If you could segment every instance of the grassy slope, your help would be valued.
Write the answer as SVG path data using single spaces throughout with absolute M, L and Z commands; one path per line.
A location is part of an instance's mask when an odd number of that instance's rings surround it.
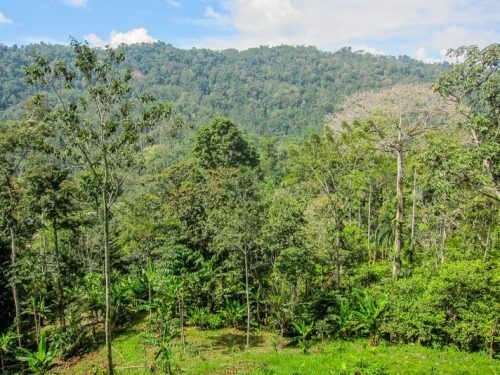
M 243 332 L 231 329 L 225 329 L 214 331 L 201 331 L 188 327 L 186 337 L 189 344 L 185 357 L 180 356 L 180 349 L 177 345 L 175 365 L 187 374 L 422 374 L 500 374 L 500 361 L 491 360 L 480 354 L 469 354 L 451 350 L 442 350 L 426 348 L 415 345 L 380 345 L 376 347 L 366 346 L 366 340 L 318 343 L 313 346 L 309 355 L 304 355 L 296 348 L 290 347 L 285 340 L 281 341 L 277 353 L 273 348 L 271 334 L 265 332 L 257 334 L 253 337 L 251 349 L 246 352 L 242 350 L 245 340 Z M 145 331 L 144 323 L 139 323 L 127 330 L 116 338 L 113 345 L 115 351 L 114 356 L 118 374 L 145 374 L 150 372 L 143 370 L 150 367 L 154 349 L 144 345 Z M 62 366 L 56 369 L 55 373 L 70 374 L 92 374 L 92 367 L 104 365 L 105 354 L 102 349 L 83 358 L 70 366 Z

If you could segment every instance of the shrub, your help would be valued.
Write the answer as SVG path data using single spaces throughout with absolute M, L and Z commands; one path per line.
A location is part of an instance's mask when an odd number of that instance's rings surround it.
M 207 322 L 207 328 L 212 330 L 222 328 L 224 325 L 224 319 L 222 315 L 217 313 L 211 313 L 213 314 L 209 314 Z
M 189 321 L 198 327 L 203 330 L 210 329 L 216 329 L 224 327 L 224 319 L 223 314 L 215 313 L 210 313 L 207 308 L 195 308 L 190 312 L 190 316 Z
M 207 324 L 209 312 L 207 308 L 195 308 L 190 311 L 189 315 L 189 319 L 190 323 L 196 326 L 201 329 L 203 329 Z
M 394 340 L 406 342 L 415 342 L 426 345 L 451 345 L 461 350 L 476 351 L 480 350 L 489 351 L 493 354 L 498 351 L 497 317 L 500 306 L 498 299 L 500 284 L 494 267 L 490 263 L 479 261 L 462 261 L 440 265 L 436 275 L 431 278 L 430 270 L 417 270 L 411 278 L 399 280 L 388 285 L 391 291 L 391 300 L 388 313 L 388 322 L 385 328 L 391 335 Z
M 244 324 L 245 319 L 246 315 L 246 309 L 245 305 L 240 304 L 239 301 L 231 300 L 226 302 L 224 309 L 222 312 L 222 316 L 224 317 L 224 325 L 236 328 L 241 328 Z

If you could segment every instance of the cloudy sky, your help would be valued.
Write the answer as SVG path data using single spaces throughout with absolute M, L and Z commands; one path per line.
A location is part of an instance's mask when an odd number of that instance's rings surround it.
M 446 49 L 464 44 L 477 44 L 481 46 L 500 41 L 500 0 L 214 0 L 0 0 L 0 43 L 8 45 L 44 42 L 67 44 L 70 35 L 80 40 L 86 39 L 94 46 L 117 45 L 124 43 L 151 42 L 159 40 L 184 48 L 201 47 L 216 49 L 234 48 L 241 49 L 262 45 L 313 45 L 323 50 L 334 51 L 344 46 L 349 46 L 369 52 L 396 55 L 407 55 L 426 61 L 443 60 Z

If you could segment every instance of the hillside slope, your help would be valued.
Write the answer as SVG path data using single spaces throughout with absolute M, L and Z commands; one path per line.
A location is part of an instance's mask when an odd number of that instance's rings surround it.
M 353 51 L 349 48 L 344 48 L 334 53 L 320 51 L 313 47 L 293 47 L 287 46 L 254 48 L 240 52 L 236 50 L 213 51 L 204 49 L 183 50 L 164 43 L 125 46 L 126 66 L 133 71 L 135 89 L 140 90 L 146 89 L 161 98 L 176 103 L 176 110 L 196 125 L 205 122 L 216 114 L 226 115 L 251 131 L 262 134 L 302 134 L 321 125 L 324 115 L 334 110 L 340 99 L 356 91 L 383 87 L 402 82 L 433 82 L 449 65 L 428 64 L 406 57 L 375 56 Z M 70 47 L 41 44 L 22 47 L 0 47 L 0 117 L 14 117 L 15 107 L 34 92 L 24 81 L 24 66 L 28 65 L 33 54 L 38 53 L 52 60 L 58 58 L 71 58 Z

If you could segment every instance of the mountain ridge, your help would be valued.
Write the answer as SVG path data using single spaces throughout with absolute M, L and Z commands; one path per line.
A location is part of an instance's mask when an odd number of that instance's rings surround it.
M 336 110 L 336 106 L 342 98 L 358 91 L 387 87 L 397 83 L 432 83 L 438 75 L 449 68 L 449 63 L 429 64 L 404 56 L 397 57 L 364 53 L 345 47 L 335 52 L 322 51 L 312 46 L 293 46 L 257 47 L 241 51 L 230 49 L 218 51 L 202 48 L 181 49 L 162 42 L 147 44 L 123 45 L 127 60 L 123 64 L 133 72 L 133 90 L 153 92 L 160 99 L 173 102 L 178 113 L 196 126 L 219 114 L 228 116 L 251 132 L 278 135 L 303 134 L 320 126 L 326 114 Z M 34 93 L 34 89 L 29 87 L 23 78 L 23 70 L 35 53 L 40 54 L 51 60 L 62 58 L 71 59 L 71 51 L 69 46 L 42 44 L 22 46 L 0 46 L 0 117 L 13 118 L 24 100 Z

